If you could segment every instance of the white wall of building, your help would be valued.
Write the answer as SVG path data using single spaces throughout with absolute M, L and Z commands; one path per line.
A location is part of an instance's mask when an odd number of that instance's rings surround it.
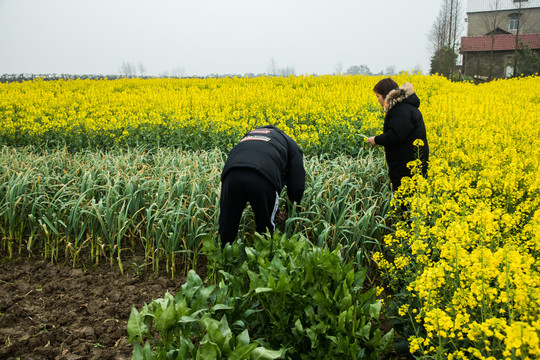
M 474 12 L 492 11 L 497 9 L 498 10 L 511 10 L 519 8 L 520 2 L 512 0 L 467 0 L 467 13 Z M 521 1 L 521 8 L 529 8 L 540 7 L 540 0 L 528 0 L 526 1 Z

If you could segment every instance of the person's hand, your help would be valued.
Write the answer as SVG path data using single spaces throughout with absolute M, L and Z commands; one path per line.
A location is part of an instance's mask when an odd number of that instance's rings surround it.
M 276 214 L 276 218 L 277 217 L 279 221 L 285 221 L 286 217 L 287 219 L 287 215 L 288 215 L 286 210 L 282 211 L 280 211 Z
M 367 141 L 371 146 L 372 147 L 376 145 L 375 141 L 375 137 L 373 136 L 368 138 L 367 137 Z

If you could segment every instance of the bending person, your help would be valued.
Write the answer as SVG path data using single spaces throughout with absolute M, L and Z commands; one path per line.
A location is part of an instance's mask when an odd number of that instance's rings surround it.
M 230 152 L 221 175 L 221 189 L 219 227 L 219 235 L 223 246 L 234 241 L 237 235 L 243 210 L 249 201 L 255 216 L 256 231 L 262 234 L 269 231 L 272 235 L 275 229 L 274 221 L 278 207 L 280 192 L 287 185 L 287 194 L 289 201 L 300 204 L 305 189 L 305 171 L 303 163 L 303 153 L 295 141 L 278 128 L 272 125 L 267 125 L 255 129 L 247 133 Z

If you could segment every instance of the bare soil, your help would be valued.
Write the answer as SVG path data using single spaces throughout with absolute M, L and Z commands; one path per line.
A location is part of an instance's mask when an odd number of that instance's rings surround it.
M 108 263 L 97 266 L 77 266 L 67 263 L 52 263 L 39 258 L 25 258 L 12 259 L 0 258 L 0 359 L 10 360 L 23 359 L 39 360 L 44 359 L 132 359 L 133 344 L 128 344 L 127 323 L 132 307 L 139 309 L 146 303 L 150 303 L 153 299 L 162 298 L 167 291 L 174 294 L 185 281 L 185 276 L 176 276 L 172 280 L 170 274 L 162 274 L 156 277 L 152 274 L 141 275 L 126 261 L 128 270 L 121 274 L 118 266 L 111 267 Z

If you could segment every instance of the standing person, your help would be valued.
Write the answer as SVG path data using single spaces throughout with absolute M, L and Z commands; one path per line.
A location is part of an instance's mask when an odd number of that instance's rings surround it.
M 272 235 L 275 228 L 274 221 L 278 207 L 280 193 L 284 186 L 287 186 L 288 201 L 300 204 L 304 192 L 305 182 L 305 171 L 303 163 L 303 153 L 295 141 L 278 128 L 272 125 L 266 125 L 248 132 L 230 152 L 223 169 L 221 177 L 222 182 L 220 203 L 219 234 L 223 246 L 227 243 L 232 243 L 236 238 L 243 210 L 248 201 L 254 213 L 257 232 L 263 234 L 268 230 Z
M 429 148 L 427 140 L 426 130 L 422 115 L 419 109 L 420 101 L 411 84 L 407 83 L 400 87 L 392 78 L 386 78 L 379 81 L 373 89 L 381 105 L 386 113 L 384 120 L 383 134 L 366 139 L 371 146 L 380 145 L 384 146 L 389 175 L 394 192 L 400 187 L 402 178 L 406 176 L 411 176 L 411 171 L 406 164 L 419 158 L 422 162 L 422 174 L 426 177 L 429 157 Z M 417 147 L 413 144 L 419 138 L 423 144 Z

